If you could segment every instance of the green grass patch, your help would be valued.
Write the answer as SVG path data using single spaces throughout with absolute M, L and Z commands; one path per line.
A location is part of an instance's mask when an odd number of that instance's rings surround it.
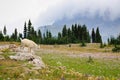
M 89 58 L 75 58 L 69 57 L 63 54 L 54 54 L 50 53 L 52 54 L 44 54 L 40 55 L 45 63 L 48 65 L 56 67 L 63 66 L 64 66 L 68 69 L 66 70 L 71 70 L 71 69 L 75 71 L 76 72 L 77 72 L 87 75 L 101 76 L 108 77 L 112 79 L 113 77 L 115 78 L 119 78 L 120 76 L 120 60 L 110 60 L 104 59 L 106 60 L 102 59 L 92 59 L 93 61 L 92 63 L 88 63 Z

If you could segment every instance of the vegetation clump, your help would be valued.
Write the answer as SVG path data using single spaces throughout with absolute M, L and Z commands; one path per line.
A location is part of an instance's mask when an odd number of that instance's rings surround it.
M 89 63 L 93 63 L 94 62 L 92 57 L 90 55 L 87 62 Z

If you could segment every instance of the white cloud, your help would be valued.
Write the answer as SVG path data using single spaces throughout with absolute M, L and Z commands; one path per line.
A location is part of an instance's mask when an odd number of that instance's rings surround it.
M 116 19 L 120 18 L 120 14 L 119 5 L 120 1 L 118 0 L 113 0 L 115 1 L 111 0 L 57 0 L 56 4 L 51 5 L 45 9 L 47 10 L 41 14 L 40 13 L 39 19 L 39 23 L 44 24 L 44 23 L 48 23 L 48 25 L 51 21 L 51 23 L 55 21 L 56 20 L 63 18 L 63 17 L 72 18 L 77 14 L 81 15 L 79 16 L 84 16 L 92 18 L 95 17 L 96 13 L 105 20 L 109 20 L 108 19 L 112 21 L 116 20 Z
M 28 21 L 26 20 L 31 19 L 34 24 L 33 25 L 38 27 L 38 26 L 47 24 L 51 24 L 55 21 L 61 19 L 65 17 L 69 19 L 75 18 L 73 17 L 77 14 L 79 14 L 81 16 L 85 16 L 90 18 L 94 18 L 96 14 L 96 13 L 105 20 L 109 20 L 108 19 L 113 21 L 119 18 L 120 18 L 120 13 L 119 6 L 120 0 L 0 0 L 0 28 L 3 28 L 4 24 L 5 25 L 13 31 L 13 30 L 16 26 L 22 33 L 23 24 L 24 26 L 24 21 Z M 11 32 L 10 30 L 9 32 Z

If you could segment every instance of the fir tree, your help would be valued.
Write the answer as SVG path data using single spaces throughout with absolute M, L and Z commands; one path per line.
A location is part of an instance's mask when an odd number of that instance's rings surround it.
M 17 28 L 15 28 L 14 35 L 14 40 L 17 41 L 17 34 L 18 36 Z
M 27 36 L 29 40 L 31 37 L 31 32 L 32 24 L 30 20 L 28 22 L 28 32 L 27 30 L 28 35 Z
M 26 23 L 25 21 L 24 28 L 24 38 L 27 38 L 27 28 Z
M 40 28 L 38 31 L 38 39 L 39 43 L 42 43 L 42 36 Z
M 70 28 L 68 28 L 68 34 L 67 32 L 68 36 L 68 42 L 71 43 L 72 42 L 71 38 L 72 36 L 72 32 Z
M 97 41 L 95 40 L 96 38 L 95 32 L 93 27 L 92 32 L 92 43 L 95 43 Z
M 62 38 L 62 36 L 60 32 L 58 34 L 58 40 Z
M 99 28 L 97 26 L 96 33 L 96 37 L 94 38 L 96 38 L 95 42 L 97 43 L 101 43 L 102 41 L 101 36 L 99 32 Z
M 67 35 L 67 29 L 65 24 L 62 31 L 62 37 L 66 37 Z
M 7 33 L 7 30 L 5 25 L 3 31 L 4 35 L 8 34 Z
M 4 37 L 2 33 L 2 31 L 0 31 L 0 41 L 3 41 Z

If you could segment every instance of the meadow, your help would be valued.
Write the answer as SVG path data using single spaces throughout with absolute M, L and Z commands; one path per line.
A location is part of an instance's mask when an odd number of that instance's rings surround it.
M 104 48 L 99 48 L 99 44 L 87 44 L 87 46 L 85 47 L 80 47 L 80 44 L 73 44 L 63 45 L 59 45 L 55 44 L 57 45 L 40 45 L 40 49 L 36 51 L 36 55 L 40 56 L 45 64 L 46 66 L 45 68 L 38 70 L 33 69 L 34 66 L 27 63 L 27 61 L 17 61 L 9 59 L 8 55 L 13 55 L 16 53 L 9 50 L 6 50 L 8 49 L 1 51 L 5 54 L 0 54 L 1 55 L 5 57 L 5 60 L 0 60 L 0 80 L 36 80 L 34 79 L 39 80 L 119 80 L 120 78 L 120 53 L 114 53 L 110 50 L 114 47 L 112 46 L 107 46 Z M 19 44 L 18 42 L 17 44 Z M 69 46 L 70 45 L 72 46 Z

